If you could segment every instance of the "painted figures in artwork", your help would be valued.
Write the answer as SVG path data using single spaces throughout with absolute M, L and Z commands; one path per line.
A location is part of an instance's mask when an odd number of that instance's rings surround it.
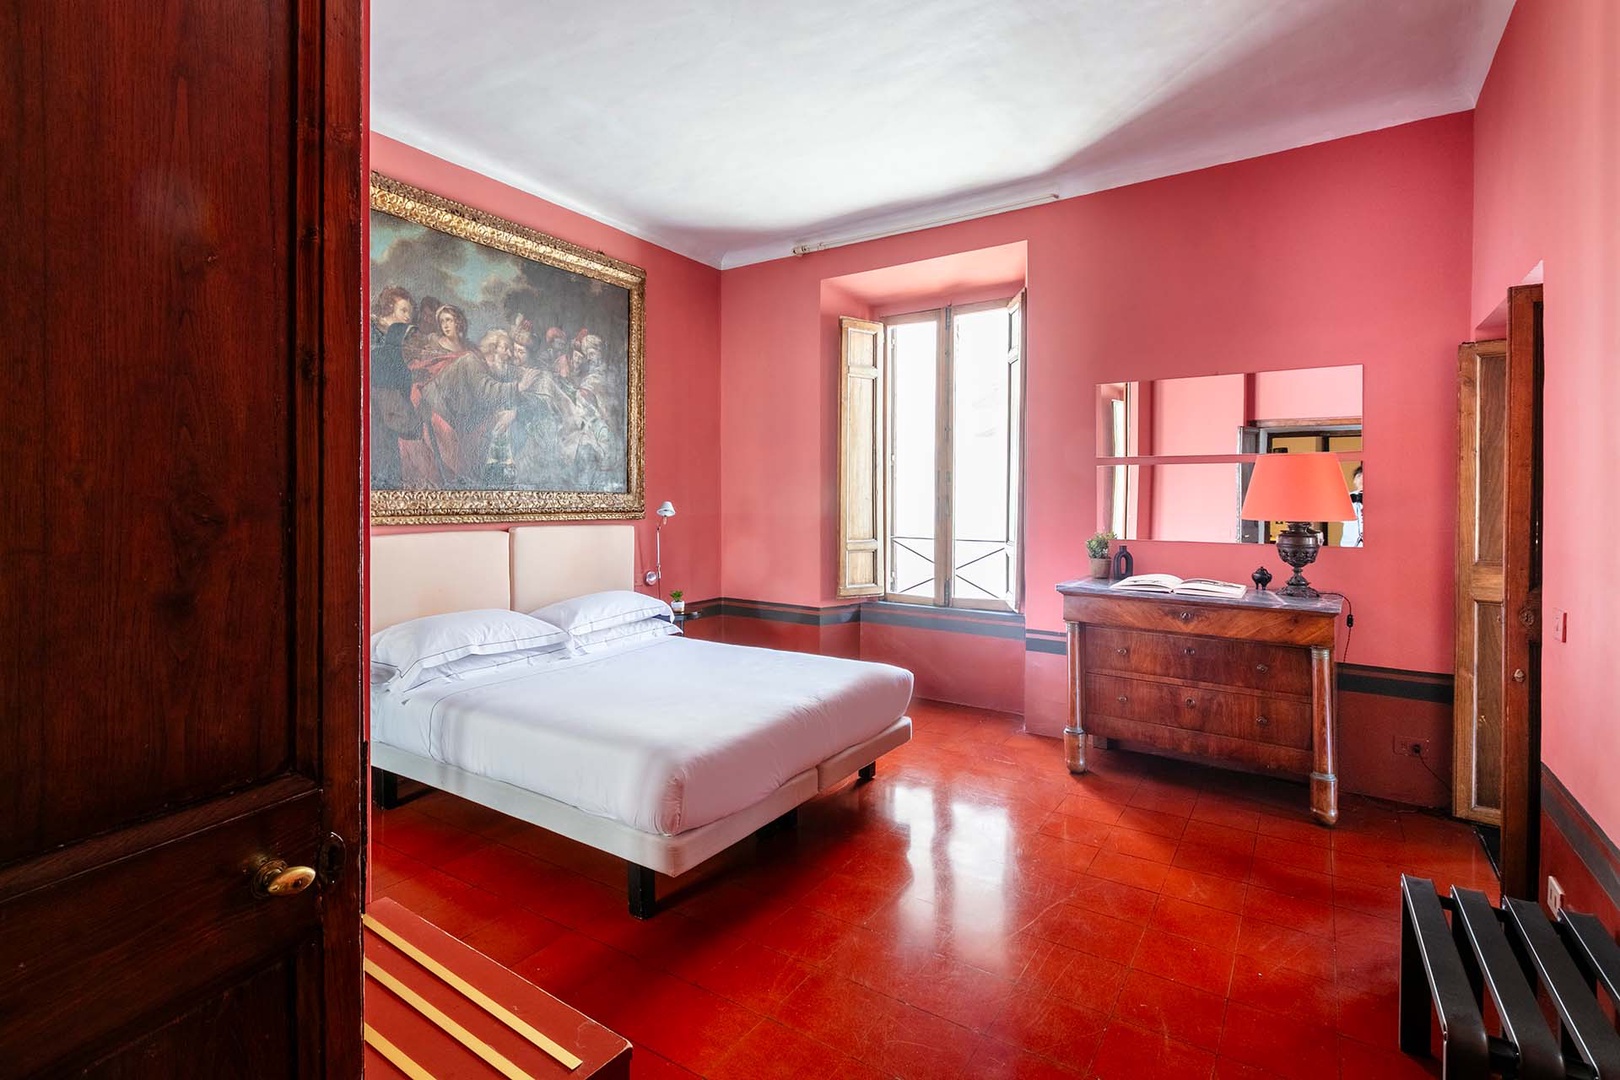
M 509 490 L 605 492 L 626 491 L 626 389 L 630 307 L 626 290 L 373 212 L 371 343 L 371 477 L 373 490 L 470 491 Z

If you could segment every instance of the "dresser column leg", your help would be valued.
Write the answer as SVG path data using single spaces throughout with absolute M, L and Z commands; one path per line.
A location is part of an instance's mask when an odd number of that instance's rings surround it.
M 1331 647 L 1316 646 L 1311 649 L 1313 724 L 1313 770 L 1309 781 L 1312 815 L 1323 825 L 1334 826 L 1338 820 L 1336 762 L 1336 725 L 1334 711 L 1335 688 L 1334 665 Z
M 1079 774 L 1087 772 L 1087 755 L 1086 736 L 1083 726 L 1083 624 L 1068 622 L 1067 655 L 1069 683 L 1069 724 L 1064 733 L 1066 763 L 1070 773 Z

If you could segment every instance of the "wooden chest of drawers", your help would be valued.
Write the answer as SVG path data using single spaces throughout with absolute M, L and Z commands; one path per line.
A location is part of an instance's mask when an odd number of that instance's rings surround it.
M 1083 580 L 1059 584 L 1068 631 L 1071 722 L 1064 735 L 1070 771 L 1086 771 L 1086 737 L 1119 740 L 1217 761 L 1233 761 L 1309 777 L 1311 810 L 1316 819 L 1329 826 L 1337 822 L 1333 648 L 1340 602 L 1335 598 L 1295 599 L 1251 591 L 1239 600 L 1113 593 L 1106 582 Z

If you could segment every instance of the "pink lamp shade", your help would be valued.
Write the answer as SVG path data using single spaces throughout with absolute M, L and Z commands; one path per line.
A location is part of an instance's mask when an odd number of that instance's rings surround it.
M 1245 520 L 1307 522 L 1352 520 L 1355 515 L 1338 457 L 1331 453 L 1274 453 L 1258 456 L 1240 514 Z

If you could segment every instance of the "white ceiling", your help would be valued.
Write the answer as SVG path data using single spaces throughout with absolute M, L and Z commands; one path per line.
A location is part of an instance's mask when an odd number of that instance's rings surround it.
M 786 255 L 794 245 L 897 230 L 985 212 L 1045 195 L 1068 197 L 1473 107 L 1513 0 L 888 0 L 459 0 L 373 0 L 370 105 L 375 130 L 713 265 L 728 267 Z

